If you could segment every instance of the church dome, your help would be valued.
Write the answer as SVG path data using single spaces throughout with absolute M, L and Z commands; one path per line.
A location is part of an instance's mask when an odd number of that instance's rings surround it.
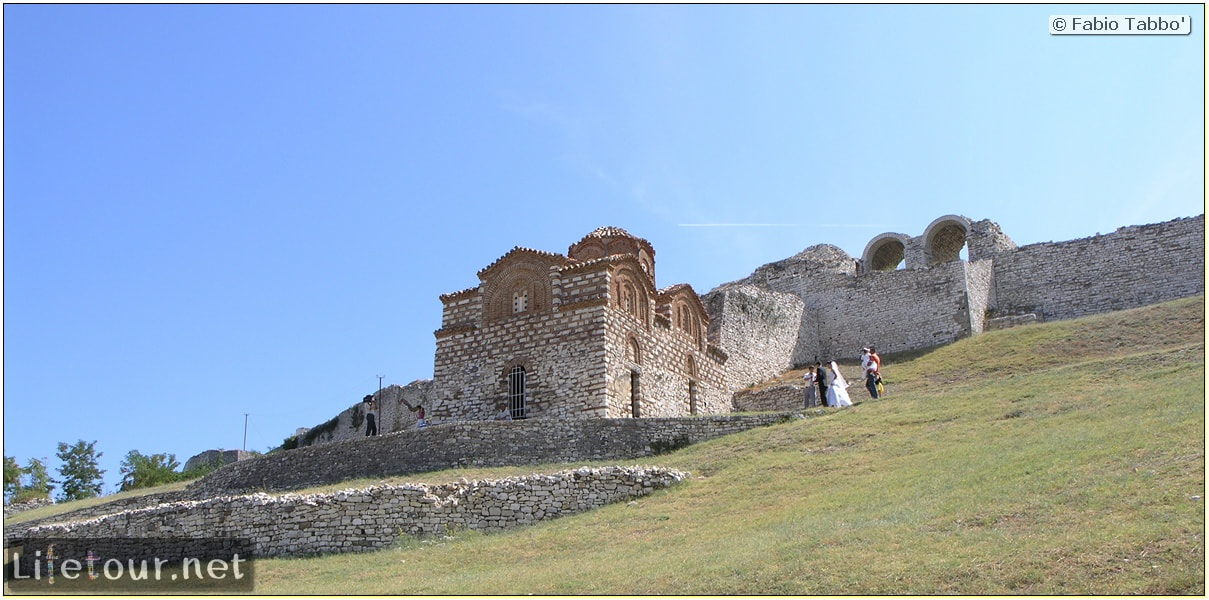
M 568 255 L 572 259 L 587 261 L 614 255 L 630 255 L 636 257 L 643 268 L 653 280 L 654 276 L 654 258 L 655 252 L 649 241 L 634 235 L 619 227 L 605 226 L 594 230 L 569 248 Z

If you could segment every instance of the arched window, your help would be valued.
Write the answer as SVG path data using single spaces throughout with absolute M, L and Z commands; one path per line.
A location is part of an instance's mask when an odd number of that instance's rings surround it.
M 628 341 L 626 348 L 626 360 L 634 364 L 641 364 L 642 360 L 641 347 L 635 338 L 631 337 Z
M 635 272 L 631 270 L 618 277 L 614 290 L 617 309 L 637 319 L 645 325 L 649 325 L 649 309 L 647 291 L 637 282 L 640 281 L 633 276 Z
M 509 410 L 513 419 L 521 419 L 526 418 L 526 372 L 523 366 L 513 366 L 508 375 L 509 399 Z

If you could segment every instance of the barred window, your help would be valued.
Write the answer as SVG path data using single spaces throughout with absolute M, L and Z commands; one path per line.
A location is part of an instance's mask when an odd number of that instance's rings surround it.
M 525 400 L 526 382 L 526 372 L 524 368 L 520 366 L 515 366 L 510 371 L 508 376 L 509 394 L 509 410 L 513 419 L 522 419 L 526 417 L 526 404 Z

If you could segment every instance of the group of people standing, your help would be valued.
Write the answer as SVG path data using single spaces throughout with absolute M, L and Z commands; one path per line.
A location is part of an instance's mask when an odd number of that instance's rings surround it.
M 805 406 L 809 408 L 818 406 L 837 407 L 847 407 L 853 405 L 847 390 L 849 385 L 834 360 L 825 365 L 822 361 L 816 361 L 814 365 L 809 366 L 803 377 L 805 381 Z M 861 366 L 866 387 L 873 399 L 879 399 L 884 393 L 881 375 L 881 358 L 871 346 L 862 348 Z

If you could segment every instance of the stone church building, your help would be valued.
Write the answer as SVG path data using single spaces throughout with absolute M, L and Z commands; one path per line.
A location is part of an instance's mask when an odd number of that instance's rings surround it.
M 566 255 L 518 246 L 478 273 L 479 286 L 441 296 L 444 318 L 437 332 L 430 416 L 437 422 L 490 419 L 505 405 L 513 418 L 599 418 L 664 417 L 731 412 L 731 394 L 726 385 L 726 354 L 708 341 L 709 316 L 696 292 L 687 283 L 661 288 L 656 286 L 655 251 L 650 243 L 619 228 L 602 227 L 570 246 Z

